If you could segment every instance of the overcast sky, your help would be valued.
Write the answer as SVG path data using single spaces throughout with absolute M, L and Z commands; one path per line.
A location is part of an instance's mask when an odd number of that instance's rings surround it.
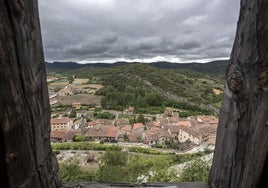
M 174 62 L 191 62 L 196 61 L 203 62 L 207 60 L 214 59 L 228 58 L 230 54 L 234 39 L 238 17 L 240 0 L 39 0 L 39 8 L 45 57 L 46 61 L 76 61 L 81 63 L 90 62 L 112 62 L 120 60 L 150 62 L 164 60 Z

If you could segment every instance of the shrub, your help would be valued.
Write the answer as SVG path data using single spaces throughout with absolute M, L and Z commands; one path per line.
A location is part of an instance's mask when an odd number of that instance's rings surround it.
M 82 135 L 75 135 L 75 137 L 73 139 L 74 142 L 83 142 L 85 139 L 86 138 Z
M 98 176 L 97 172 L 86 170 L 81 169 L 79 165 L 75 163 L 59 163 L 59 172 L 63 182 L 76 182 L 81 181 L 94 182 L 98 181 Z
M 180 180 L 184 182 L 191 182 L 195 181 L 206 182 L 208 181 L 208 177 L 210 169 L 210 162 L 202 160 L 203 159 L 198 159 L 193 162 L 189 163 L 183 170 L 180 176 Z

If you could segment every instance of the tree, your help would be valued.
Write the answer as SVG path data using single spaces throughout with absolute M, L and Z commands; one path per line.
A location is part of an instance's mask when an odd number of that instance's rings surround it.
M 120 151 L 106 151 L 101 158 L 101 163 L 99 171 L 99 175 L 100 181 L 109 182 L 128 182 L 127 178 L 128 176 L 127 175 L 128 171 L 126 165 L 127 167 L 127 153 Z
M 75 135 L 73 139 L 74 142 L 83 142 L 85 140 L 85 136 L 81 135 Z
M 217 133 L 217 139 L 212 168 L 210 172 L 209 181 L 211 187 L 232 188 L 257 187 L 265 187 L 265 182 L 267 186 L 268 162 L 268 131 L 267 127 L 268 117 L 268 45 L 268 0 L 242 0 L 241 3 L 240 13 L 234 45 L 226 74 L 226 82 L 224 92 L 224 96 Z
M 101 158 L 101 165 L 104 166 L 125 166 L 127 163 L 127 153 L 120 151 L 106 151 Z
M 139 115 L 136 120 L 137 123 L 141 123 L 145 124 L 146 123 L 146 119 L 144 118 L 143 114 L 139 114 Z
M 202 160 L 203 159 L 198 159 L 194 161 L 187 164 L 184 168 L 180 175 L 180 181 L 185 182 L 206 182 L 208 181 L 208 177 L 210 169 L 210 162 Z
M 70 113 L 69 117 L 72 118 L 76 117 L 76 110 L 72 110 Z
M 70 84 L 72 84 L 74 80 L 74 76 L 70 76 L 68 77 L 69 83 Z
M 82 181 L 93 182 L 98 181 L 98 177 L 99 179 L 97 172 L 92 171 L 87 169 L 88 170 L 81 169 L 81 168 L 78 164 L 74 163 L 61 163 L 59 164 L 60 168 L 60 173 L 61 177 L 64 182 L 75 182 Z

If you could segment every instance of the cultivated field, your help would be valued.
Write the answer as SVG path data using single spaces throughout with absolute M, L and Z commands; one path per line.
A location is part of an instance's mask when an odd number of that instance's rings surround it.
M 96 104 L 96 106 L 98 106 L 100 105 L 101 97 L 99 96 L 88 94 L 76 94 L 78 95 L 61 96 L 57 96 L 58 103 L 62 105 L 72 105 L 72 103 L 80 103 L 89 105 L 92 104 Z

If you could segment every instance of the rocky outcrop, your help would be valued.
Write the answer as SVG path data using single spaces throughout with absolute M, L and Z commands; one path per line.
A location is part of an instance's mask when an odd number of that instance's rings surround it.
M 1 163 L 0 170 L 1 174 L 0 187 L 25 188 L 42 187 L 46 188 L 51 187 L 59 187 L 60 183 L 58 175 L 58 167 L 56 159 L 51 150 L 50 143 L 50 128 L 49 124 L 50 114 L 50 110 L 46 80 L 45 66 L 44 62 L 38 11 L 37 0 L 2 0 L 0 3 L 0 126 L 1 124 L 0 135 Z
M 232 188 L 264 187 L 265 180 L 267 184 L 267 175 L 268 131 L 268 0 L 242 0 L 238 25 L 235 41 L 226 75 L 226 80 L 223 105 L 221 109 L 220 118 L 217 135 L 216 147 L 211 171 L 209 181 L 211 187 Z

